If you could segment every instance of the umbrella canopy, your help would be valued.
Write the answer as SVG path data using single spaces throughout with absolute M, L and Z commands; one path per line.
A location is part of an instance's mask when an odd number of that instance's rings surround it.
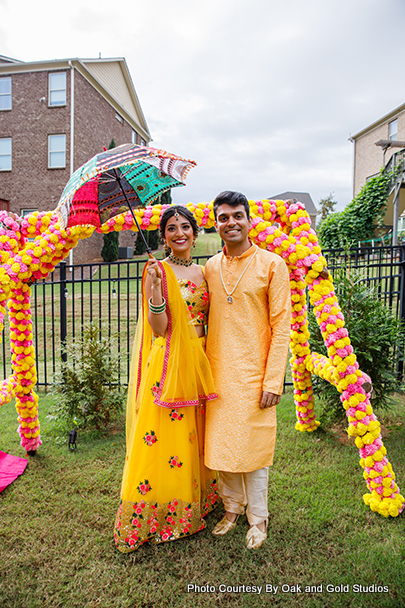
M 174 187 L 183 186 L 187 173 L 196 163 L 158 149 L 132 144 L 124 144 L 115 148 L 97 154 L 74 172 L 64 189 L 56 210 L 63 228 L 76 224 L 91 224 L 98 227 L 114 216 L 134 208 L 150 203 L 164 192 Z

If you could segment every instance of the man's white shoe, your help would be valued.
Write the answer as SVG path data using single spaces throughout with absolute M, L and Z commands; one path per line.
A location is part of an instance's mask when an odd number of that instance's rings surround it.
M 248 530 L 246 537 L 246 545 L 248 549 L 256 549 L 260 547 L 267 538 L 267 521 L 266 524 L 266 532 L 262 532 L 255 524 Z
M 217 524 L 212 531 L 213 536 L 223 536 L 236 527 L 236 525 L 239 515 L 236 518 L 234 522 L 232 522 L 225 516 Z

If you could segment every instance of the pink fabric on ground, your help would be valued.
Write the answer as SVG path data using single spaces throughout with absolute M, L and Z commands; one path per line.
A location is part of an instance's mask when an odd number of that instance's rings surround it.
M 13 456 L 0 451 L 0 492 L 13 482 L 17 477 L 23 473 L 25 469 L 27 464 L 27 460 L 25 459 Z

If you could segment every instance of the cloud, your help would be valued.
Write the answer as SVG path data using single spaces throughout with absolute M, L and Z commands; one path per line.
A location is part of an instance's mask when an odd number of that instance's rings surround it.
M 0 52 L 29 61 L 58 57 L 125 56 L 155 144 L 198 162 L 198 167 L 188 174 L 187 187 L 172 192 L 177 202 L 209 200 L 225 188 L 242 190 L 251 198 L 259 198 L 284 190 L 308 191 L 315 201 L 333 191 L 341 209 L 350 201 L 352 194 L 352 146 L 348 137 L 405 101 L 405 88 L 400 76 L 405 48 L 403 29 L 405 7 L 402 0 L 342 0 L 336 4 L 317 0 L 290 0 L 287 4 L 269 0 L 181 0 L 145 2 L 141 0 L 124 0 L 116 7 L 109 1 L 70 0 L 67 16 L 61 21 L 58 6 L 48 0 L 7 4 L 0 0 L 0 7 L 7 6 L 0 27 L 16 34 L 2 39 L 4 47 Z

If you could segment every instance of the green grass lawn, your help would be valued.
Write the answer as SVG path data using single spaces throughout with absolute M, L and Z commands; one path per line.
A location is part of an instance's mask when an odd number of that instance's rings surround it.
M 123 420 L 104 434 L 80 433 L 77 452 L 72 453 L 56 439 L 57 434 L 46 417 L 53 396 L 40 394 L 40 414 L 43 445 L 29 461 L 25 473 L 0 494 L 0 561 L 1 565 L 0 608 L 122 608 L 238 606 L 373 607 L 400 607 L 405 595 L 404 515 L 394 519 L 385 519 L 371 512 L 361 499 L 366 488 L 358 462 L 358 449 L 341 443 L 339 433 L 319 430 L 312 434 L 302 434 L 294 430 L 295 415 L 292 395 L 285 395 L 278 409 L 278 434 L 274 464 L 270 472 L 269 495 L 270 519 L 268 541 L 257 552 L 249 552 L 244 545 L 247 523 L 244 516 L 229 537 L 215 539 L 210 532 L 223 513 L 222 505 L 207 517 L 207 528 L 192 537 L 158 546 L 146 545 L 133 554 L 123 555 L 116 551 L 113 540 L 114 519 L 119 500 L 120 483 L 125 453 Z M 391 432 L 384 440 L 401 489 L 405 490 L 405 465 L 403 451 L 405 438 L 404 405 L 399 403 L 396 413 L 384 422 Z M 0 410 L 1 450 L 24 457 L 16 430 L 16 414 L 12 403 Z M 220 592 L 220 585 L 235 587 L 254 585 L 263 587 L 261 595 L 237 591 Z M 215 587 L 215 592 L 187 593 L 188 584 Z M 388 591 L 374 592 L 372 586 L 387 586 Z M 353 585 L 368 587 L 369 591 L 355 592 Z M 274 595 L 265 584 L 278 588 Z M 314 590 L 304 592 L 307 585 Z

